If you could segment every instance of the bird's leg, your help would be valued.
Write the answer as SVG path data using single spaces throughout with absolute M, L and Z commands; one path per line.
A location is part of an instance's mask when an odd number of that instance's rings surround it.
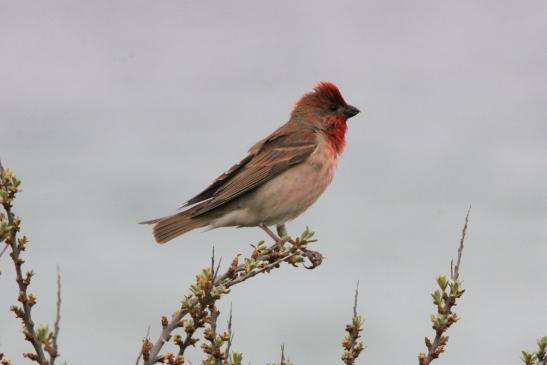
M 283 234 L 282 236 L 279 229 L 279 225 L 277 230 L 279 235 L 281 236 L 278 236 L 264 224 L 262 224 L 258 226 L 263 229 L 276 243 L 277 248 L 282 251 L 284 247 L 285 241 L 282 240 Z
M 309 260 L 313 266 L 309 266 L 303 265 L 308 269 L 312 269 L 318 266 L 322 263 L 323 255 L 318 252 L 310 250 L 304 247 L 300 247 L 300 249 L 303 253 Z M 277 226 L 277 233 L 281 238 L 285 237 L 289 237 L 288 242 L 295 246 L 299 244 L 289 236 L 285 224 L 281 224 Z
M 264 224 L 263 223 L 258 226 L 265 231 L 276 243 L 279 243 L 281 241 L 280 237 L 279 237 L 271 230 Z
M 288 236 L 288 232 L 286 228 L 285 224 L 280 224 L 276 227 L 278 235 L 281 238 Z
M 323 257 L 321 253 L 314 251 L 308 249 L 304 247 L 298 247 L 305 257 L 307 257 L 311 264 L 311 266 L 303 266 L 308 269 L 313 269 L 318 266 L 322 263 Z M 283 248 L 284 244 L 283 240 L 278 236 L 264 224 L 260 224 L 259 227 L 265 231 L 276 243 L 280 249 Z M 284 225 L 277 225 L 277 230 L 278 234 L 282 237 L 287 236 L 287 231 Z M 288 242 L 297 247 L 297 242 L 290 238 Z

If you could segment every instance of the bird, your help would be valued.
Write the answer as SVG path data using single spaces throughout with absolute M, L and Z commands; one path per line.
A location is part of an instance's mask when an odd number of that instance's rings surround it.
M 178 213 L 140 223 L 153 225 L 153 235 L 156 242 L 162 244 L 194 229 L 207 227 L 211 229 L 222 227 L 259 227 L 271 233 L 268 226 L 275 226 L 280 237 L 287 236 L 286 222 L 293 220 L 309 208 L 325 190 L 334 177 L 338 156 L 343 152 L 346 142 L 347 120 L 357 115 L 361 111 L 352 105 L 347 104 L 337 86 L 330 82 L 323 81 L 316 84 L 312 91 L 305 94 L 297 101 L 286 123 L 269 135 L 252 146 L 245 157 L 217 178 L 201 192 L 186 202 Z

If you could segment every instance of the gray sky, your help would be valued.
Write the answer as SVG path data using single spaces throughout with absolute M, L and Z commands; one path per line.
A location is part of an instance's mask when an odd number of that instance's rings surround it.
M 0 156 L 23 180 L 23 191 L 16 203 L 16 212 L 24 218 L 23 229 L 31 241 L 25 257 L 37 274 L 31 289 L 39 296 L 35 312 L 37 322 L 53 322 L 55 295 L 55 264 L 60 263 L 63 277 L 63 312 L 59 351 L 71 365 L 133 363 L 147 326 L 152 324 L 152 338 L 158 334 L 160 316 L 174 311 L 198 270 L 207 265 L 212 245 L 226 260 L 266 236 L 259 229 L 228 229 L 191 233 L 161 247 L 153 243 L 149 229 L 135 222 L 170 213 L 243 155 L 248 147 L 286 121 L 293 103 L 322 79 L 337 83 L 348 101 L 365 111 L 350 121 L 347 147 L 332 185 L 314 207 L 288 226 L 295 235 L 310 225 L 320 240 L 316 247 L 329 258 L 316 271 L 286 269 L 236 287 L 224 303 L 234 302 L 235 349 L 245 353 L 245 363 L 261 364 L 278 359 L 281 342 L 295 364 L 339 364 L 344 326 L 350 317 L 355 281 L 361 280 L 360 312 L 366 317 L 364 339 L 367 346 L 361 364 L 414 363 L 426 335 L 432 335 L 429 318 L 434 309 L 430 297 L 436 275 L 448 272 L 468 204 L 473 205 L 462 274 L 467 291 L 457 309 L 463 320 L 451 329 L 448 349 L 439 364 L 487 363 L 515 364 L 522 348 L 533 348 L 536 338 L 547 333 L 547 222 L 547 1 L 345 1 L 197 2 L 181 1 L 80 1 L 0 2 Z M 0 349 L 13 359 L 31 348 L 18 334 L 20 325 L 7 310 L 18 295 L 7 255 L 0 260 Z M 195 351 L 188 358 L 198 364 Z

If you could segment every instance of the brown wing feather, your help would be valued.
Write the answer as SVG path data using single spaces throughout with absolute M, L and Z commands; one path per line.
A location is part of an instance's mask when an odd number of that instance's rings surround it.
M 248 155 L 242 160 L 238 163 L 234 165 L 227 171 L 221 175 L 212 183 L 205 189 L 200 193 L 186 202 L 182 207 L 194 204 L 208 199 L 212 197 L 217 189 L 221 187 L 225 183 L 232 177 L 252 159 L 253 155 Z
M 186 202 L 181 208 L 212 198 L 217 190 L 230 180 L 233 177 L 260 151 L 263 145 L 280 137 L 285 136 L 289 133 L 289 122 L 282 126 L 265 138 L 261 140 L 251 147 L 247 156 L 238 163 L 234 165 L 227 171 L 215 179 L 210 185 L 197 195 Z
M 308 129 L 303 129 L 289 134 L 277 136 L 273 139 L 263 141 L 256 154 L 252 155 L 252 159 L 239 169 L 229 179 L 224 181 L 212 195 L 210 200 L 206 202 L 198 209 L 193 214 L 194 217 L 201 215 L 227 203 L 267 182 L 287 169 L 303 161 L 317 148 L 315 131 Z

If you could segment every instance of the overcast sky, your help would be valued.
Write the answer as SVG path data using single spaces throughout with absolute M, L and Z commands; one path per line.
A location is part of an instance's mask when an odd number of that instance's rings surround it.
M 148 324 L 155 339 L 160 330 L 160 316 L 173 313 L 198 271 L 208 264 L 212 245 L 225 262 L 266 236 L 258 229 L 225 229 L 187 234 L 162 247 L 153 242 L 150 229 L 135 222 L 170 213 L 244 155 L 248 147 L 285 122 L 295 101 L 321 79 L 338 83 L 347 101 L 364 111 L 349 122 L 348 141 L 333 183 L 317 204 L 287 227 L 295 235 L 310 225 L 319 239 L 316 248 L 329 258 L 315 272 L 287 268 L 236 287 L 223 303 L 234 302 L 235 350 L 245 352 L 245 363 L 262 364 L 278 360 L 281 343 L 295 364 L 339 364 L 344 326 L 350 319 L 354 284 L 361 280 L 359 311 L 366 317 L 361 364 L 415 363 L 425 335 L 433 335 L 428 316 L 435 310 L 430 299 L 436 275 L 448 272 L 450 260 L 455 254 L 465 213 L 472 204 L 469 233 L 461 270 L 466 292 L 456 310 L 462 320 L 449 331 L 450 340 L 439 364 L 516 364 L 522 348 L 534 348 L 536 338 L 547 334 L 547 2 L 539 1 L 242 1 L 0 1 L 0 158 L 23 179 L 23 188 L 14 209 L 23 219 L 23 230 L 30 238 L 25 267 L 37 272 L 31 288 L 39 298 L 34 314 L 37 323 L 53 322 L 55 307 L 55 266 L 62 266 L 63 294 L 60 351 L 69 364 L 133 364 Z M 22 340 L 19 323 L 8 310 L 18 296 L 8 255 L 0 258 L 0 350 L 19 363 L 19 354 L 32 348 Z M 200 355 L 194 351 L 187 356 L 197 365 Z

